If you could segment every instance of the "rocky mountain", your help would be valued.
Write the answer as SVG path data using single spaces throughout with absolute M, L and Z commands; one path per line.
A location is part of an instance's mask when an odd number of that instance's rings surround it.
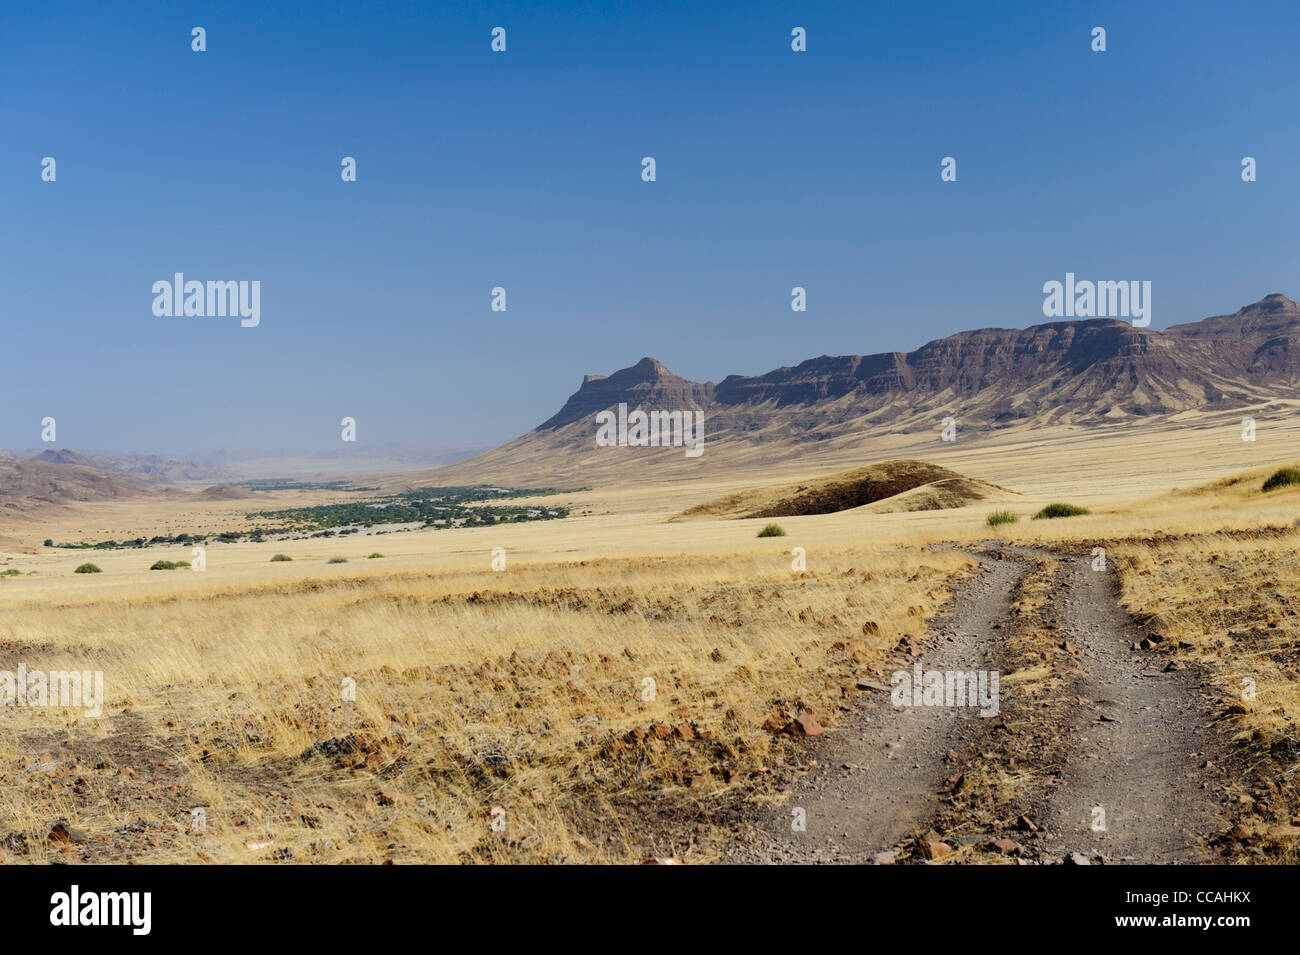
M 1156 331 L 1113 319 L 1055 321 L 1020 329 L 986 328 L 959 333 L 927 343 L 913 352 L 819 357 L 756 376 L 730 375 L 717 384 L 684 380 L 650 357 L 608 376 L 589 375 L 558 412 L 529 433 L 497 449 L 435 472 L 441 480 L 564 475 L 575 477 L 616 460 L 595 446 L 595 414 L 625 402 L 629 409 L 703 411 L 709 458 L 744 453 L 774 458 L 808 451 L 812 446 L 861 442 L 883 434 L 937 432 L 942 415 L 958 417 L 968 436 L 1021 424 L 1105 425 L 1159 418 L 1191 410 L 1220 411 L 1276 400 L 1300 398 L 1300 305 L 1282 295 L 1272 294 L 1233 313 Z M 648 448 L 635 457 L 635 468 L 674 474 L 687 466 L 674 449 Z
M 28 518 L 44 513 L 48 508 L 61 508 L 70 504 L 140 497 L 162 493 L 157 487 L 139 478 L 77 463 L 73 456 L 63 461 L 59 452 L 49 451 L 50 458 L 11 459 L 0 457 L 0 516 L 16 516 Z

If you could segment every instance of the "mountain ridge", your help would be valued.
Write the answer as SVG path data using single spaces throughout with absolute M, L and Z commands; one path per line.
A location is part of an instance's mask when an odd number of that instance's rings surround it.
M 705 415 L 706 461 L 768 462 L 832 447 L 837 453 L 937 435 L 943 417 L 958 418 L 965 440 L 1013 426 L 1097 426 L 1169 418 L 1193 410 L 1217 412 L 1300 398 L 1300 305 L 1278 292 L 1233 312 L 1155 331 L 1112 318 L 1053 320 L 1023 328 L 975 328 L 928 342 L 911 351 L 816 357 L 753 376 L 729 374 L 716 384 L 681 378 L 652 356 L 607 375 L 589 374 L 555 414 L 511 442 L 461 462 L 420 475 L 423 480 L 581 481 L 602 473 L 618 480 L 686 476 L 690 466 L 675 447 L 627 448 L 622 455 L 595 446 L 595 413 L 626 403 L 629 409 L 699 411 Z

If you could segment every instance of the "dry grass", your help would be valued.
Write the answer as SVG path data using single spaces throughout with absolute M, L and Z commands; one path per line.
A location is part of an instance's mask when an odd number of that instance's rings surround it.
M 1241 823 L 1249 834 L 1236 841 L 1249 848 L 1257 848 L 1281 862 L 1300 862 L 1295 846 L 1300 834 L 1300 795 L 1296 790 L 1300 757 L 1300 534 L 1291 531 L 1274 534 L 1244 535 L 1218 534 L 1119 545 L 1116 549 L 1123 586 L 1123 601 L 1133 611 L 1150 617 L 1153 625 L 1174 641 L 1178 657 L 1197 660 L 1209 669 L 1222 697 L 1221 720 L 1225 733 L 1237 742 L 1239 787 L 1236 797 Z
M 653 854 L 708 858 L 711 826 L 782 773 L 788 741 L 761 729 L 768 717 L 791 718 L 803 709 L 833 723 L 847 688 L 906 632 L 916 634 L 946 595 L 945 581 L 969 562 L 959 555 L 848 546 L 811 562 L 812 573 L 791 572 L 788 542 L 753 542 L 749 552 L 520 564 L 494 575 L 479 556 L 461 566 L 337 577 L 303 576 L 299 564 L 266 565 L 261 577 L 195 586 L 190 573 L 141 593 L 131 578 L 112 588 L 112 573 L 91 592 L 45 580 L 38 601 L 7 587 L 0 636 L 0 666 L 103 669 L 109 706 L 100 720 L 63 710 L 13 708 L 0 735 L 0 775 L 9 860 L 42 860 L 50 850 L 94 860 L 257 862 L 627 861 Z M 90 835 L 86 843 L 50 849 L 43 842 L 46 825 L 60 816 Z M 193 807 L 204 807 L 206 830 L 190 831 Z M 493 831 L 492 808 L 503 810 L 504 831 Z M 344 679 L 355 680 L 355 702 L 343 698 Z M 647 678 L 655 681 L 655 698 L 642 700 Z

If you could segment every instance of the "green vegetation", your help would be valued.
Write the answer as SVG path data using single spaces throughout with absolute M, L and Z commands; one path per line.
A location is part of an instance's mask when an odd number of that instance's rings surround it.
M 157 560 L 150 568 L 150 570 L 169 570 L 183 568 L 188 568 L 192 565 L 187 561 L 183 561 Z
M 288 555 L 282 553 L 278 553 L 271 558 L 271 562 L 281 562 L 292 561 L 293 558 Z
M 84 563 L 75 568 L 74 573 L 79 574 L 83 574 L 102 573 L 101 569 L 96 565 L 92 563 Z
M 765 526 L 757 535 L 759 538 L 770 537 L 787 536 L 785 531 L 780 525 L 772 523 Z
M 548 496 L 573 492 L 551 488 L 515 489 L 493 486 L 451 486 L 420 488 L 398 494 L 334 504 L 246 513 L 245 520 L 265 519 L 273 526 L 258 525 L 249 530 L 211 535 L 182 533 L 119 541 L 64 543 L 46 542 L 47 546 L 69 549 L 137 549 L 155 545 L 202 544 L 211 540 L 222 543 L 262 542 L 272 535 L 324 538 L 357 534 L 364 528 L 405 525 L 439 529 L 482 526 L 569 517 L 568 507 L 518 506 L 491 503 L 500 499 L 523 496 Z M 376 488 L 351 488 L 344 481 L 318 485 L 301 481 L 302 489 L 366 491 Z M 240 486 L 266 485 L 265 489 L 299 489 L 300 482 L 252 482 Z M 389 533 L 381 528 L 375 533 Z
M 10 568 L 0 572 L 0 576 L 17 576 L 22 574 L 21 570 L 14 568 Z
M 392 524 L 407 524 L 439 528 L 484 526 L 568 517 L 568 508 L 561 506 L 554 507 L 506 505 L 490 503 L 503 498 L 570 493 L 551 488 L 517 489 L 483 486 L 477 487 L 450 486 L 421 488 L 389 496 L 340 503 L 249 513 L 248 520 L 261 519 L 278 524 L 281 530 L 312 532 L 311 537 L 355 534 L 359 529 Z
M 1300 469 L 1292 468 L 1284 468 L 1277 471 L 1266 480 L 1262 486 L 1262 490 L 1266 492 L 1282 487 L 1300 484 Z
M 343 480 L 324 482 L 301 481 L 290 479 L 263 479 L 236 483 L 231 486 L 257 491 L 308 490 L 343 491 L 372 491 L 379 489 L 375 487 L 354 487 L 350 482 Z
M 1032 516 L 1034 520 L 1086 515 L 1091 513 L 1089 509 L 1065 503 L 1051 503 Z
M 332 557 L 326 562 L 330 564 L 335 564 L 344 563 L 348 562 L 347 558 L 341 557 Z
M 986 524 L 990 527 L 995 527 L 1004 524 L 1009 524 L 1018 522 L 1019 518 L 1017 514 L 1013 512 L 1005 510 L 991 512 L 986 518 Z
M 383 553 L 375 552 L 370 554 L 369 554 L 367 559 L 375 559 L 382 558 L 384 557 Z

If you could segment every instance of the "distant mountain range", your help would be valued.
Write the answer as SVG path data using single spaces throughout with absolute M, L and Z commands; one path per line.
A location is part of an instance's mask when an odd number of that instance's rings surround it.
M 586 467 L 602 468 L 610 463 L 683 474 L 689 464 L 676 449 L 646 448 L 619 455 L 595 446 L 595 414 L 623 403 L 630 409 L 703 411 L 707 449 L 703 461 L 743 445 L 783 456 L 825 441 L 863 440 L 874 434 L 940 429 L 940 416 L 954 415 L 964 428 L 986 432 L 1016 424 L 1098 424 L 1139 421 L 1196 409 L 1223 410 L 1300 396 L 1300 305 L 1281 294 L 1272 294 L 1236 312 L 1156 331 L 1113 319 L 1056 321 L 1021 329 L 979 329 L 941 338 L 908 353 L 818 357 L 756 376 L 730 375 L 717 384 L 683 379 L 649 356 L 608 376 L 589 374 L 560 410 L 529 433 L 497 449 L 431 473 L 440 480 L 545 479 L 548 474 L 579 478 Z

